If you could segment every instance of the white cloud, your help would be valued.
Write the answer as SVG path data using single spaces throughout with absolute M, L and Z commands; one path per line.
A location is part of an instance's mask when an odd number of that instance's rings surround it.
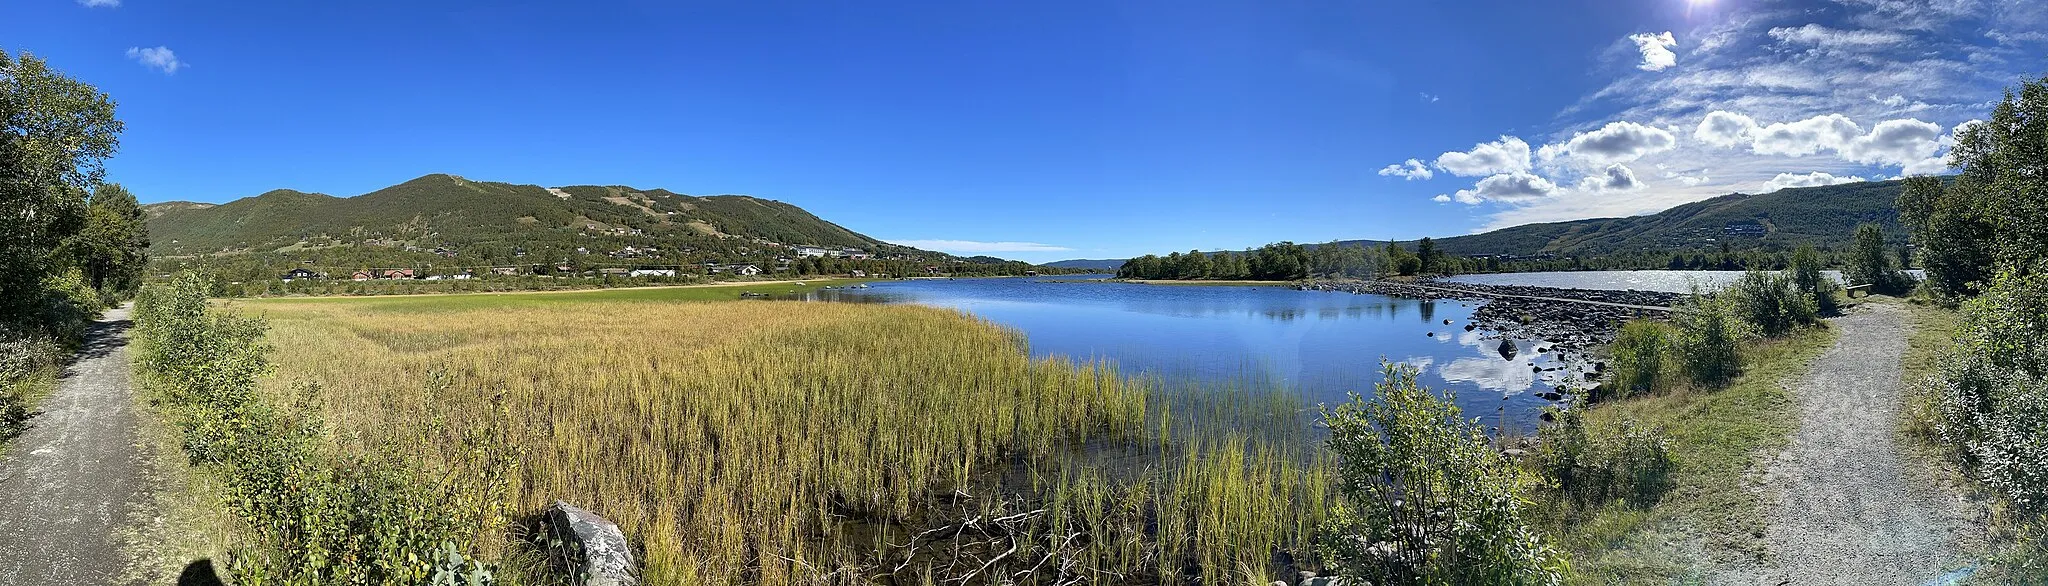
M 1898 119 L 1879 122 L 1869 134 L 1858 138 L 1841 150 L 1844 159 L 1860 163 L 1884 165 L 1905 165 L 1932 157 L 1939 150 L 1942 137 L 1942 129 L 1940 125 L 1915 119 Z
M 122 4 L 120 0 L 77 0 L 78 4 L 91 8 L 108 7 L 118 7 Z
M 1647 71 L 1661 71 L 1676 65 L 1676 54 L 1670 49 L 1677 45 L 1673 33 L 1667 31 L 1660 34 L 1644 33 L 1633 34 L 1628 37 L 1637 47 L 1642 57 L 1642 61 L 1637 68 Z
M 1781 173 L 1764 184 L 1764 192 L 1770 192 L 1788 188 L 1807 187 L 1842 184 L 1864 181 L 1864 177 L 1856 176 L 1839 177 L 1826 172 L 1815 171 L 1810 173 L 1804 174 Z
M 1395 176 L 1402 177 L 1408 180 L 1425 180 L 1433 178 L 1434 174 L 1425 164 L 1418 160 L 1411 158 L 1402 163 L 1390 165 L 1380 170 L 1378 174 L 1382 176 Z
M 1839 150 L 1863 133 L 1861 127 L 1842 114 L 1827 114 L 1789 123 L 1776 123 L 1764 126 L 1753 133 L 1752 150 L 1755 154 L 1798 157 L 1818 153 L 1824 150 Z
M 1906 35 L 1895 32 L 1835 29 L 1811 23 L 1800 27 L 1779 27 L 1770 29 L 1767 34 L 1772 38 L 1786 44 L 1807 45 L 1825 49 L 1858 48 L 1883 48 L 1905 43 L 1910 39 Z
M 1665 130 L 1632 122 L 1619 121 L 1609 123 L 1598 130 L 1577 134 L 1560 146 L 1547 144 L 1541 151 L 1542 158 L 1548 160 L 1567 156 L 1574 157 L 1596 164 L 1610 164 L 1634 161 L 1648 155 L 1670 150 L 1677 144 L 1673 134 Z
M 1433 197 L 1431 200 L 1440 203 L 1446 203 L 1454 200 L 1450 195 L 1444 194 L 1440 194 Z
M 1031 242 L 1020 242 L 1002 241 L 992 242 L 961 240 L 933 239 L 903 239 L 888 241 L 894 244 L 929 250 L 960 254 L 974 254 L 1004 252 L 1056 252 L 1074 250 L 1067 247 Z
M 1481 180 L 1471 189 L 1457 191 L 1451 198 L 1461 203 L 1473 205 L 1488 201 L 1503 202 L 1524 202 L 1554 196 L 1559 192 L 1559 188 L 1548 179 L 1525 172 L 1513 172 L 1493 175 Z
M 1694 132 L 1694 137 L 1704 143 L 1720 147 L 1735 147 L 1747 142 L 1753 154 L 1798 157 L 1831 152 L 1848 162 L 1874 165 L 1905 166 L 1934 156 L 1942 145 L 1941 125 L 1916 119 L 1893 119 L 1880 122 L 1867 133 L 1855 122 L 1842 114 L 1827 114 L 1793 122 L 1758 126 L 1754 120 L 1744 115 L 1723 111 L 1713 111 L 1704 118 Z
M 1625 165 L 1617 163 L 1609 166 L 1600 174 L 1585 177 L 1580 180 L 1579 188 L 1584 191 L 1600 192 L 1619 191 L 1631 191 L 1640 189 L 1643 185 L 1637 178 L 1632 169 Z
M 1521 139 L 1513 136 L 1501 136 L 1499 141 L 1477 144 L 1470 151 L 1442 153 L 1435 161 L 1435 167 L 1459 176 L 1471 177 L 1526 172 L 1531 168 L 1531 151 L 1529 145 Z
M 1424 92 L 1418 94 L 1421 102 L 1428 103 L 1433 103 L 1440 100 L 1440 96 Z
M 1742 114 L 1723 111 L 1715 111 L 1708 114 L 1701 122 L 1694 132 L 1694 138 L 1706 144 L 1724 148 L 1731 148 L 1750 141 L 1752 136 L 1760 126 L 1752 119 Z
M 126 51 L 127 57 L 135 60 L 147 67 L 159 70 L 167 74 L 175 74 L 178 70 L 187 66 L 187 64 L 179 60 L 172 51 L 166 47 L 159 46 L 152 48 L 132 47 Z

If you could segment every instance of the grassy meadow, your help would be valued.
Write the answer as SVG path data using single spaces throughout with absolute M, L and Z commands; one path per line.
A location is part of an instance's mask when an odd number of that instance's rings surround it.
M 1312 451 L 1302 405 L 1290 396 L 1253 388 L 1193 393 L 1100 365 L 1028 358 L 1020 335 L 958 313 L 924 307 L 733 300 L 741 289 L 782 294 L 795 286 L 774 285 L 527 294 L 254 300 L 235 307 L 267 319 L 274 372 L 263 381 L 265 394 L 318 413 L 332 442 L 345 453 L 404 458 L 445 486 L 472 491 L 477 510 L 452 512 L 477 519 L 475 552 L 502 563 L 515 583 L 536 562 L 519 527 L 492 527 L 494 506 L 529 516 L 558 499 L 590 508 L 615 521 L 643 549 L 646 578 L 654 584 L 935 583 L 964 578 L 970 581 L 1160 583 L 1257 581 L 1312 565 L 1310 542 L 1328 493 L 1328 464 Z

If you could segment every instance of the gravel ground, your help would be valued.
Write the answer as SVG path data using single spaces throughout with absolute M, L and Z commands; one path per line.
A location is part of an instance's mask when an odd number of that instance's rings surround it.
M 127 309 L 115 309 L 93 326 L 78 360 L 67 369 L 56 391 L 40 405 L 41 412 L 30 421 L 31 427 L 10 446 L 7 457 L 0 461 L 0 553 L 0 586 L 59 584 L 116 584 L 124 563 L 117 532 L 144 496 L 140 488 L 144 464 L 135 443 L 135 414 L 127 349 Z
M 1765 536 L 1770 555 L 1758 564 L 1716 573 L 1714 584 L 1874 585 L 1924 583 L 1966 563 L 1967 546 L 1981 538 L 1979 510 L 1963 498 L 1947 492 L 1931 472 L 1904 452 L 1896 437 L 1904 395 L 1899 373 L 1908 328 L 1903 310 L 1889 305 L 1865 304 L 1832 323 L 1840 338 L 1793 389 L 1801 417 L 1800 428 L 1760 480 L 1765 502 L 1774 504 Z

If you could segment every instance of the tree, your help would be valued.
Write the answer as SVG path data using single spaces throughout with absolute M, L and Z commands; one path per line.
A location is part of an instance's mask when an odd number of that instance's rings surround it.
M 122 125 L 114 116 L 114 101 L 94 87 L 54 71 L 42 60 L 25 53 L 17 59 L 0 50 L 0 323 L 22 322 L 43 297 L 43 282 L 58 269 L 55 251 L 85 223 L 86 190 L 104 179 L 103 161 L 115 151 Z
M 1902 292 L 1906 279 L 1892 264 L 1886 248 L 1881 228 L 1875 224 L 1863 224 L 1857 228 L 1848 260 L 1846 276 L 1852 285 L 1870 285 L 1873 290 L 1886 293 Z
M 1178 278 L 1187 279 L 1198 279 L 1210 277 L 1212 270 L 1212 261 L 1208 255 L 1197 250 L 1191 250 L 1183 257 L 1183 264 Z
M 147 249 L 149 242 L 145 215 L 135 197 L 119 184 L 103 184 L 95 190 L 89 202 L 83 229 L 65 243 L 65 252 L 80 269 L 95 290 L 110 298 L 129 295 L 139 286 L 141 276 L 147 264 Z
M 1910 231 L 1912 242 L 1919 247 L 1920 264 L 1925 273 L 1928 287 L 1936 293 L 1948 297 L 1974 296 L 1990 275 L 1994 261 L 1991 247 L 1995 240 L 1996 228 L 1978 197 L 1965 186 L 1945 187 L 1939 179 L 1931 177 L 1908 178 L 1897 203 L 1901 221 Z
M 1418 242 L 1416 254 L 1419 260 L 1419 274 L 1432 274 L 1440 272 L 1438 252 L 1432 239 L 1428 237 L 1424 237 Z

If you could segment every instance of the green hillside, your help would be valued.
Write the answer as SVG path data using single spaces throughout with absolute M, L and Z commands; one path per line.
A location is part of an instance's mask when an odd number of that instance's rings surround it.
M 1883 181 L 1781 190 L 1764 194 L 1732 194 L 1678 206 L 1655 214 L 1623 218 L 1603 218 L 1523 225 L 1477 234 L 1436 239 L 1438 248 L 1452 255 L 1599 255 L 1634 252 L 1710 249 L 1726 243 L 1737 249 L 1789 249 L 1805 244 L 1837 249 L 1846 247 L 1859 223 L 1878 223 L 1892 239 L 1903 241 L 1906 234 L 1898 223 L 1895 203 L 1903 181 Z M 1345 242 L 1375 244 L 1372 240 Z
M 272 252 L 367 241 L 431 248 L 514 247 L 530 242 L 569 241 L 594 234 L 632 234 L 659 239 L 756 238 L 787 244 L 859 248 L 874 251 L 896 248 L 833 224 L 789 204 L 745 196 L 730 195 L 699 197 L 619 186 L 579 186 L 550 189 L 537 186 L 474 181 L 437 173 L 352 198 L 278 190 L 216 206 L 178 202 L 150 204 L 152 241 L 158 256 L 229 252 Z

